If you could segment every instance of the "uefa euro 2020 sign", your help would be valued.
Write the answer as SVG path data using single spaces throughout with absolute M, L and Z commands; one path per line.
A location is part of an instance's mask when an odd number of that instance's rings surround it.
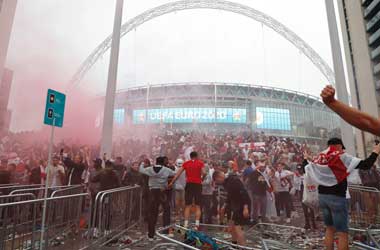
M 246 123 L 247 119 L 247 109 L 223 108 L 169 108 L 165 109 L 147 109 L 149 110 L 142 109 L 133 111 L 133 124 L 158 123 L 190 123 L 194 122 L 203 123 Z

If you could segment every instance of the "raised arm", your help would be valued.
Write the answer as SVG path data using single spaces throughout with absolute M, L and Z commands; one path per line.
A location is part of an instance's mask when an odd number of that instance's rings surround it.
M 344 120 L 348 123 L 357 128 L 364 131 L 369 132 L 375 135 L 380 136 L 380 122 L 379 118 L 375 118 L 364 112 L 360 111 L 345 104 L 335 99 L 335 89 L 330 85 L 325 87 L 322 91 L 321 96 L 325 104 L 336 113 Z
M 144 167 L 144 163 L 142 163 L 139 168 L 139 172 L 146 175 L 150 176 L 151 175 L 149 169 L 151 167 L 146 168 Z

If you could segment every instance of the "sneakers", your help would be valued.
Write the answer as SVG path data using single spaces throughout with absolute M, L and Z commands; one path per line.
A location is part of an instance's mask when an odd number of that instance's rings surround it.
M 291 223 L 291 219 L 289 218 L 288 218 L 284 221 L 288 224 Z

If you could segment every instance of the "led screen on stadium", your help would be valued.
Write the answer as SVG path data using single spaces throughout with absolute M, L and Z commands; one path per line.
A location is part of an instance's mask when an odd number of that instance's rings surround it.
M 152 109 L 144 110 L 146 109 L 136 110 L 133 111 L 133 124 L 156 123 L 191 123 L 195 122 L 200 123 L 232 123 L 241 124 L 246 123 L 247 117 L 247 109 L 221 108 L 168 108 L 166 109 Z
M 291 129 L 290 111 L 287 109 L 267 108 L 265 107 L 256 107 L 256 124 L 258 129 L 282 130 L 290 131 Z
M 125 109 L 121 108 L 119 109 L 114 109 L 114 119 L 115 123 L 120 125 L 124 124 L 125 118 Z

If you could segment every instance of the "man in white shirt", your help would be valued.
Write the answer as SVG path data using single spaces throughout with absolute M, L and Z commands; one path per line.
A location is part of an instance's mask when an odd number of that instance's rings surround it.
M 175 205 L 177 216 L 181 216 L 183 213 L 185 206 L 185 196 L 186 178 L 186 174 L 184 171 L 177 180 L 174 185 L 175 193 Z M 177 159 L 175 165 L 176 170 L 176 174 L 182 166 L 184 162 L 182 159 Z
M 60 161 L 58 156 L 55 156 L 53 157 L 52 166 L 48 166 L 48 170 L 47 168 L 48 174 L 48 180 L 47 185 L 50 187 L 55 187 L 62 186 L 65 181 L 65 171 L 63 166 L 61 165 L 59 165 L 59 160 Z
M 248 144 L 245 144 L 245 146 L 243 150 L 242 150 L 244 158 L 245 161 L 249 160 L 250 151 L 249 146 Z
M 276 171 L 274 176 L 275 194 L 276 208 L 277 216 L 280 217 L 280 214 L 281 208 L 284 208 L 286 213 L 286 223 L 290 223 L 291 221 L 291 197 L 289 192 L 292 184 L 290 179 L 294 176 L 293 172 L 286 170 L 284 170 L 285 164 L 280 162 L 277 166 L 277 171 Z

